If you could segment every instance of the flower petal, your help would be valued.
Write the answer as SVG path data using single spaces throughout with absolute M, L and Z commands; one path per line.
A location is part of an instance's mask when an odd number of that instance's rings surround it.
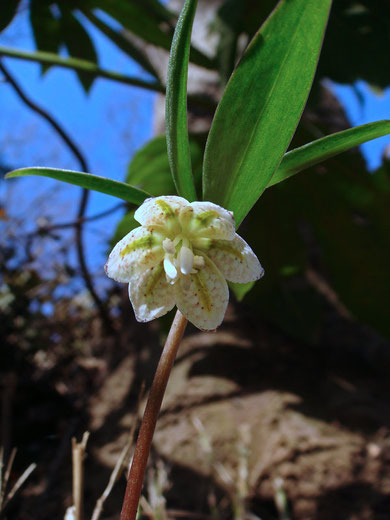
M 162 196 L 146 199 L 140 207 L 135 211 L 134 218 L 142 225 L 146 225 L 146 226 L 158 224 L 162 225 L 166 225 L 169 221 L 177 218 L 180 210 L 189 204 L 187 200 L 181 197 L 175 196 Z
M 180 211 L 180 221 L 184 229 L 193 237 L 206 237 L 229 240 L 233 239 L 235 232 L 235 223 L 233 213 L 211 202 L 193 202 Z
M 161 261 L 164 255 L 162 244 L 165 237 L 161 231 L 157 226 L 147 228 L 141 226 L 133 230 L 117 243 L 110 255 L 105 266 L 105 271 L 109 277 L 119 282 L 130 282 L 134 274 L 156 265 Z
M 167 282 L 162 262 L 160 262 L 157 266 L 148 268 L 133 279 L 129 285 L 129 295 L 135 314 L 137 321 L 142 322 L 147 322 L 162 316 L 169 312 L 175 306 L 175 297 L 173 285 L 171 285 Z
M 197 327 L 202 330 L 214 330 L 220 325 L 223 320 L 228 302 L 229 294 L 227 284 L 223 276 L 212 261 L 205 257 L 205 265 L 198 273 L 189 275 L 179 280 L 174 284 L 176 299 L 176 305 L 185 317 Z
M 240 236 L 236 234 L 233 240 L 229 241 L 223 240 L 212 240 L 203 251 L 216 265 L 227 280 L 237 283 L 246 283 L 257 280 L 263 276 L 264 271 L 257 257 L 249 246 Z

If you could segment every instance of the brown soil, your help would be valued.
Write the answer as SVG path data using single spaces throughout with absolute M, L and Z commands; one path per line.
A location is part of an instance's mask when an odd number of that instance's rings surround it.
M 390 518 L 390 352 L 389 345 L 364 327 L 329 313 L 328 323 L 318 344 L 311 346 L 289 339 L 243 307 L 236 309 L 232 307 L 223 326 L 215 333 L 201 333 L 189 327 L 172 374 L 157 429 L 152 462 L 163 461 L 169 483 L 165 492 L 168 509 L 195 514 L 192 518 L 212 517 L 212 504 L 217 503 L 220 519 L 232 518 L 232 507 L 245 495 L 245 510 L 263 520 L 279 518 L 275 503 L 275 479 L 279 478 L 288 501 L 290 518 L 297 520 L 384 520 Z M 101 342 L 96 324 L 91 327 L 91 340 L 87 350 L 63 356 L 55 366 L 47 362 L 47 370 L 22 361 L 17 372 L 8 369 L 8 377 L 17 377 L 13 394 L 9 393 L 12 442 L 20 447 L 13 478 L 33 459 L 38 463 L 38 469 L 8 511 L 5 518 L 22 520 L 63 518 L 65 509 L 71 502 L 71 475 L 70 438 L 89 428 L 91 432 L 86 463 L 86 519 L 107 483 L 111 470 L 128 437 L 142 380 L 149 386 L 160 351 L 158 325 L 134 325 L 131 319 L 127 332 Z M 103 518 L 117 518 L 124 489 L 123 478 L 107 501 Z

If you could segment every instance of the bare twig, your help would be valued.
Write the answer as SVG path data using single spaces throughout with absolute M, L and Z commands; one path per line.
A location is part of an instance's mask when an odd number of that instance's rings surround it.
M 80 164 L 82 171 L 87 172 L 89 171 L 87 163 L 80 150 L 58 122 L 46 111 L 30 99 L 28 97 L 10 73 L 0 59 L 0 70 L 7 81 L 12 87 L 22 101 L 32 110 L 45 119 L 62 139 L 75 156 Z M 88 190 L 83 189 L 79 205 L 77 216 L 78 223 L 75 227 L 76 237 L 76 243 L 79 262 L 85 283 L 100 313 L 103 322 L 108 330 L 112 331 L 112 326 L 110 318 L 106 308 L 102 301 L 99 297 L 94 288 L 92 280 L 86 264 L 82 236 L 82 220 L 84 216 L 88 200 L 89 194 Z
M 84 462 L 86 446 L 89 436 L 89 432 L 84 432 L 81 443 L 78 443 L 75 438 L 72 438 L 72 457 L 73 479 L 73 499 L 74 513 L 75 520 L 83 520 L 83 506 L 84 484 Z
M 52 231 L 74 227 L 81 223 L 81 224 L 88 223 L 101 219 L 127 206 L 127 202 L 121 202 L 111 208 L 90 217 L 83 217 L 83 218 L 67 222 L 49 225 L 43 225 L 39 226 L 38 230 L 28 234 L 27 236 L 31 236 L 37 233 L 48 233 Z
M 30 100 L 17 82 L 6 67 L 2 61 L 0 61 L 0 70 L 9 84 L 11 84 L 13 88 L 23 102 L 32 110 L 44 118 L 62 139 L 71 150 L 77 159 L 83 171 L 88 172 L 88 167 L 86 161 L 82 154 L 76 145 L 57 121 L 46 111 L 31 100 Z
M 158 365 L 151 388 L 136 445 L 125 494 L 121 515 L 121 520 L 135 520 L 137 513 L 138 505 L 142 489 L 144 476 L 150 449 L 155 429 L 157 419 L 161 406 L 168 380 L 173 364 L 178 349 L 187 324 L 187 319 L 178 310 L 175 316 Z

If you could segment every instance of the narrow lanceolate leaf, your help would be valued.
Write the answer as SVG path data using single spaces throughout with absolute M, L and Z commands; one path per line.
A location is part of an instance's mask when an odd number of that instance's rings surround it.
M 234 212 L 237 224 L 241 222 L 267 186 L 291 140 L 306 102 L 315 72 L 330 8 L 331 0 L 282 0 L 255 36 L 232 76 L 216 112 L 206 147 L 203 176 L 204 186 L 204 199 L 213 201 Z
M 97 65 L 98 59 L 94 45 L 88 33 L 78 19 L 74 16 L 70 10 L 66 8 L 62 8 L 61 27 L 62 28 L 63 40 L 70 56 L 86 60 Z M 93 83 L 94 79 L 91 75 L 78 71 L 77 73 L 80 81 L 85 91 L 88 92 Z
M 190 201 L 196 200 L 196 193 L 192 173 L 188 133 L 187 110 L 187 81 L 189 54 L 192 26 L 196 8 L 197 0 L 186 0 L 175 29 L 169 60 L 166 93 L 166 127 L 167 147 L 170 166 L 178 194 Z
M 106 36 L 118 47 L 132 58 L 148 72 L 158 79 L 158 75 L 155 69 L 145 53 L 132 42 L 123 31 L 115 30 L 112 28 L 92 12 L 92 9 L 82 9 L 82 13 Z
M 124 27 L 148 43 L 168 49 L 171 41 L 171 34 L 162 30 L 157 21 L 151 14 L 142 2 L 131 0 L 87 0 L 84 4 L 89 8 L 94 9 L 98 8 L 119 22 Z
M 322 138 L 295 149 L 285 154 L 279 167 L 271 179 L 267 187 L 274 185 L 290 177 L 303 170 L 357 146 L 361 145 L 365 142 L 390 134 L 390 120 L 384 120 L 363 125 L 342 131 Z
M 76 171 L 47 168 L 33 167 L 35 168 L 25 168 L 13 171 L 7 174 L 5 178 L 10 178 L 35 175 L 47 177 L 72 184 L 83 188 L 92 190 L 107 194 L 124 200 L 134 204 L 140 205 L 147 198 L 151 196 L 148 193 L 125 183 L 116 181 L 110 179 Z
M 54 16 L 52 11 L 50 8 L 49 3 L 38 0 L 30 0 L 30 20 L 36 47 L 40 51 L 47 51 L 56 54 L 58 53 L 62 40 L 61 28 L 59 19 Z M 49 69 L 50 65 L 48 64 L 42 63 L 42 71 L 43 73 Z

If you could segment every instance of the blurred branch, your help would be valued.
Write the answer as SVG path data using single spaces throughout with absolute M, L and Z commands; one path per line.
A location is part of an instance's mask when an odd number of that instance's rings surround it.
M 54 53 L 39 51 L 34 52 L 19 50 L 3 46 L 0 46 L 0 56 L 10 57 L 18 59 L 22 59 L 49 65 L 58 66 L 87 73 L 95 77 L 100 77 L 119 82 L 125 84 L 143 88 L 147 90 L 165 94 L 165 86 L 159 82 L 150 82 L 115 72 L 102 69 L 93 63 L 88 61 L 77 58 L 62 58 Z M 193 94 L 188 96 L 188 102 L 190 106 L 198 106 L 213 112 L 216 107 L 216 102 L 212 97 L 202 94 Z
M 79 262 L 85 283 L 100 313 L 103 322 L 108 330 L 112 330 L 112 324 L 105 306 L 99 297 L 94 288 L 92 280 L 86 264 L 82 236 L 82 220 L 84 216 L 88 200 L 89 194 L 88 190 L 83 188 L 77 216 L 78 223 L 76 225 L 76 243 Z M 5 66 L 0 59 L 0 70 L 8 82 L 12 87 L 22 101 L 32 110 L 46 120 L 55 131 L 63 140 L 73 153 L 79 162 L 82 170 L 88 172 L 88 166 L 86 161 L 81 152 L 76 145 L 65 131 L 51 115 L 27 97 L 27 96 Z
M 9 84 L 11 85 L 19 97 L 29 108 L 37 113 L 47 121 L 60 136 L 68 147 L 69 147 L 78 160 L 83 171 L 87 172 L 88 168 L 87 164 L 79 149 L 63 129 L 51 115 L 27 97 L 27 96 L 2 62 L 0 60 L 0 70 Z
M 34 52 L 19 50 L 3 46 L 0 46 L 0 56 L 4 56 L 31 61 L 37 62 L 48 65 L 58 66 L 87 73 L 94 77 L 100 77 L 157 92 L 165 93 L 165 88 L 160 82 L 149 82 L 130 76 L 125 75 L 112 71 L 105 70 L 100 68 L 95 64 L 86 60 L 71 57 L 69 58 L 63 58 L 54 53 L 39 51 Z
M 85 217 L 76 220 L 63 223 L 56 224 L 50 225 L 41 225 L 38 230 L 26 236 L 31 236 L 36 234 L 47 233 L 56 230 L 60 229 L 64 229 L 77 226 L 77 225 L 98 220 L 107 216 L 119 210 L 119 209 L 126 208 L 127 204 L 122 202 L 106 210 L 90 217 Z

